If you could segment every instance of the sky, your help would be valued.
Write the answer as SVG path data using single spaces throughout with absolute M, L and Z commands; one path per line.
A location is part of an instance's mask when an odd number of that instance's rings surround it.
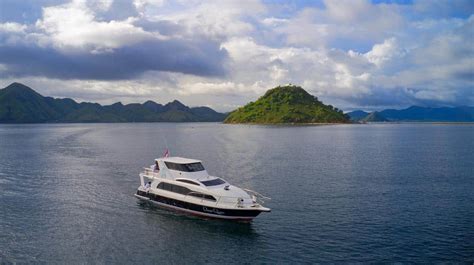
M 20 82 L 47 96 L 72 98 L 76 100 L 109 104 L 120 101 L 125 104 L 153 100 L 159 103 L 164 103 L 177 99 L 189 106 L 208 106 L 220 111 L 230 111 L 258 98 L 271 88 L 289 83 L 301 86 L 324 102 L 347 111 L 356 109 L 377 110 L 388 108 L 402 108 L 414 105 L 434 107 L 474 105 L 474 0 L 404 0 L 400 1 L 338 0 L 313 1 L 227 0 L 222 1 L 114 0 L 78 1 L 49 0 L 0 0 L 0 88 L 14 82 Z

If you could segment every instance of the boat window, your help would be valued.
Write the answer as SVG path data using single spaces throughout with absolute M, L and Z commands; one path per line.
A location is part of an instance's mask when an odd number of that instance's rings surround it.
M 189 195 L 195 197 L 202 198 L 204 194 L 196 192 L 192 192 L 187 195 Z
M 204 194 L 197 192 L 192 192 L 188 194 L 188 195 L 196 197 L 205 199 L 213 201 L 216 201 L 215 197 L 214 197 L 211 195 Z
M 186 183 L 195 185 L 199 186 L 199 184 L 193 181 L 184 179 L 179 179 L 175 180 L 178 181 Z
M 169 162 L 165 162 L 166 165 L 169 169 L 174 170 L 186 172 L 194 172 L 201 171 L 205 170 L 203 166 L 200 162 L 185 164 L 181 164 Z
M 185 187 L 164 182 L 161 182 L 157 187 L 157 188 L 181 194 L 186 195 L 191 192 L 191 190 Z
M 206 181 L 202 181 L 200 182 L 206 186 L 213 186 L 220 185 L 225 183 L 226 182 L 219 178 L 217 178 L 212 180 Z
M 161 182 L 157 187 L 159 189 L 168 190 L 166 191 L 171 191 L 172 189 L 171 184 L 165 182 Z
M 188 188 L 176 185 L 173 185 L 173 189 L 172 190 L 173 192 L 185 195 L 189 193 L 191 191 Z
M 205 199 L 213 201 L 217 201 L 216 200 L 212 195 L 208 195 L 204 194 L 203 197 Z

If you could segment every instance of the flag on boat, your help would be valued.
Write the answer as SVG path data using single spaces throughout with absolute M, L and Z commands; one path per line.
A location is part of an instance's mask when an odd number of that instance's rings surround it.
M 163 156 L 164 157 L 169 157 L 170 153 L 169 154 L 169 149 L 167 148 L 164 153 Z

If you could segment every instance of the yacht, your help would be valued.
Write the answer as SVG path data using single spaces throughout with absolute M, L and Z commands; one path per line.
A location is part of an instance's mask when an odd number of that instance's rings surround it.
M 254 191 L 237 187 L 232 185 L 222 178 L 210 176 L 203 166 L 202 161 L 198 160 L 179 157 L 164 157 L 155 159 L 155 163 L 139 174 L 140 180 L 140 185 L 135 195 L 138 199 L 149 202 L 162 207 L 205 217 L 235 220 L 250 221 L 262 212 L 270 212 L 270 209 L 262 206 L 265 199 L 271 199 Z

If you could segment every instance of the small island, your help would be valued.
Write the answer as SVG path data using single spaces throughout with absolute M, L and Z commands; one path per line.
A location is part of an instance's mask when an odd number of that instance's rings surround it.
M 293 85 L 287 85 L 283 86 L 279 86 L 269 90 L 255 102 L 251 102 L 246 105 L 231 112 L 223 123 L 244 123 L 267 124 L 305 124 L 328 123 L 349 123 L 349 117 L 345 115 L 342 111 L 330 105 L 325 105 L 314 96 L 310 94 L 301 87 Z

